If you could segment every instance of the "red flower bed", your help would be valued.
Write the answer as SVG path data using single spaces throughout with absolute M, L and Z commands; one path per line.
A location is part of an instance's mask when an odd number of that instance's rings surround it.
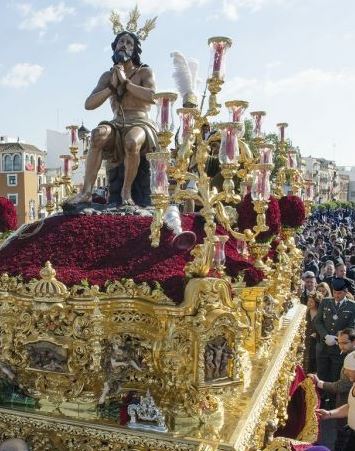
M 5 198 L 0 196 L 0 231 L 1 233 L 17 229 L 17 220 L 16 209 L 12 202 Z
M 280 232 L 281 224 L 281 219 L 279 205 L 278 200 L 274 197 L 270 195 L 270 200 L 268 204 L 268 208 L 266 212 L 266 223 L 270 230 L 260 233 L 257 237 L 257 242 L 264 242 L 269 240 Z M 238 220 L 238 224 L 239 230 L 243 231 L 246 229 L 252 230 L 256 223 L 257 214 L 256 213 L 252 201 L 251 195 L 250 193 L 243 197 L 242 202 L 238 206 L 237 210 L 239 215 Z
M 123 278 L 131 278 L 138 282 L 160 282 L 167 296 L 179 303 L 183 298 L 185 277 L 184 268 L 187 262 L 191 260 L 190 252 L 181 251 L 176 252 L 170 244 L 173 237 L 172 233 L 164 227 L 161 236 L 161 245 L 157 248 L 152 248 L 149 239 L 151 218 L 136 216 L 59 216 L 46 219 L 42 229 L 34 236 L 20 240 L 16 238 L 0 252 L 0 273 L 7 272 L 13 275 L 22 274 L 26 280 L 39 277 L 39 270 L 49 259 L 57 272 L 57 278 L 69 286 L 80 283 L 85 278 L 91 283 L 102 287 L 107 280 L 117 280 Z M 253 268 L 253 264 L 239 255 L 236 242 L 231 239 L 226 244 L 226 266 L 230 275 L 236 275 L 244 269 L 247 286 L 254 285 L 264 278 L 263 274 Z M 204 237 L 203 222 L 199 216 L 187 215 L 183 217 L 183 230 L 193 230 L 197 236 L 197 242 L 201 243 Z M 225 234 L 223 227 L 217 227 L 217 233 Z
M 301 198 L 297 196 L 293 195 L 288 195 L 283 197 L 279 200 L 279 204 L 281 215 L 281 222 L 282 226 L 287 227 L 300 227 L 304 223 L 306 215 L 305 214 L 305 207 L 303 202 Z

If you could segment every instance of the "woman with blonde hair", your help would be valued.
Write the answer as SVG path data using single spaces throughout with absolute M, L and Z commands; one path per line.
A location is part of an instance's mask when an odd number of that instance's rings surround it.
M 316 292 L 308 295 L 307 300 L 306 324 L 305 343 L 305 350 L 303 367 L 308 374 L 312 369 L 315 373 L 317 371 L 316 364 L 316 346 L 317 338 L 319 338 L 314 325 L 314 319 L 318 313 L 318 309 L 319 305 L 323 298 L 320 292 Z
M 322 282 L 318 284 L 316 288 L 316 292 L 319 292 L 323 297 L 324 298 L 331 298 L 332 296 L 331 291 L 328 284 L 326 282 Z

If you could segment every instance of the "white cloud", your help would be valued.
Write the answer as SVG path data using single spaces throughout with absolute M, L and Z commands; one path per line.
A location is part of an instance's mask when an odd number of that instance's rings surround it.
M 236 77 L 226 83 L 224 93 L 229 96 L 237 94 L 243 97 L 254 97 L 257 95 L 263 95 L 267 97 L 271 97 L 288 92 L 301 92 L 306 89 L 319 90 L 330 85 L 345 85 L 355 83 L 355 71 L 345 69 L 341 71 L 326 71 L 311 68 L 296 73 L 287 77 L 276 79 L 268 79 L 248 78 Z
M 119 10 L 123 15 L 137 4 L 142 14 L 159 14 L 168 11 L 183 11 L 190 8 L 208 3 L 212 0 L 170 0 L 164 2 L 160 0 L 126 0 L 121 6 L 117 0 L 82 0 L 83 3 L 88 4 L 94 7 L 108 11 L 113 10 Z
M 111 10 L 119 11 L 123 20 L 127 18 L 128 11 L 137 4 L 141 13 L 145 15 L 150 14 L 159 14 L 170 11 L 179 12 L 205 5 L 216 5 L 214 11 L 205 18 L 209 21 L 213 18 L 218 18 L 223 17 L 233 21 L 239 19 L 241 10 L 256 11 L 270 4 L 279 4 L 298 0 L 223 0 L 222 4 L 213 0 L 171 0 L 167 1 L 155 0 L 126 0 L 121 6 L 117 0 L 80 0 L 85 4 L 103 10 L 107 13 Z M 92 16 L 84 27 L 90 29 L 103 24 L 103 20 L 96 16 Z
M 34 10 L 30 5 L 26 4 L 20 5 L 20 10 L 24 16 L 23 21 L 19 24 L 20 29 L 33 30 L 37 29 L 42 31 L 46 30 L 50 23 L 57 23 L 62 22 L 65 17 L 74 13 L 75 9 L 66 5 L 63 1 L 55 5 L 51 5 L 47 7 L 42 9 Z
M 105 26 L 110 26 L 109 17 L 108 11 L 103 13 L 94 15 L 90 17 L 85 20 L 83 26 L 86 31 L 91 31 L 96 28 L 98 27 Z
M 26 87 L 37 82 L 43 72 L 44 68 L 38 64 L 20 63 L 12 67 L 6 75 L 0 79 L 0 84 L 6 86 L 17 88 Z
M 72 43 L 68 45 L 67 50 L 70 53 L 79 53 L 83 51 L 87 48 L 87 45 L 82 43 Z
M 223 4 L 221 12 L 218 16 L 223 16 L 228 19 L 234 21 L 238 20 L 240 16 L 242 10 L 254 12 L 258 11 L 263 8 L 271 4 L 280 4 L 291 0 L 223 0 Z

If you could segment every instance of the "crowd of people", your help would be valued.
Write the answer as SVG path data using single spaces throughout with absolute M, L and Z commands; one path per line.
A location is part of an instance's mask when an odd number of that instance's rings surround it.
M 298 245 L 304 252 L 303 273 L 302 278 L 303 282 L 300 297 L 301 303 L 307 305 L 304 368 L 319 389 L 321 405 L 317 412 L 320 419 L 337 419 L 337 433 L 333 451 L 355 451 L 355 286 L 355 226 L 353 227 L 355 211 L 350 209 L 339 209 L 325 212 L 316 211 L 307 222 L 302 231 L 297 237 Z

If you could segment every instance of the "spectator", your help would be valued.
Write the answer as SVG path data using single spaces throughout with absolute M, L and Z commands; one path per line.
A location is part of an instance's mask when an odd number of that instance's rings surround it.
M 322 282 L 317 285 L 316 290 L 317 291 L 324 297 L 322 298 L 331 298 L 332 296 L 331 291 L 328 284 L 324 282 Z
M 355 351 L 347 355 L 344 361 L 344 373 L 353 384 L 348 396 L 348 402 L 339 407 L 331 410 L 317 409 L 316 410 L 317 415 L 323 420 L 333 418 L 331 419 L 342 418 L 347 418 L 349 429 L 349 435 L 347 443 L 343 449 L 343 451 L 355 451 Z
M 304 273 L 302 277 L 304 284 L 304 289 L 300 297 L 300 300 L 302 304 L 306 305 L 308 298 L 309 295 L 312 294 L 316 291 L 316 287 L 317 285 L 315 275 L 313 272 L 309 271 Z
M 325 263 L 323 274 L 323 279 L 322 281 L 328 284 L 329 287 L 331 287 L 331 283 L 334 277 L 335 271 L 335 266 L 332 260 L 327 260 Z
M 341 406 L 347 402 L 348 395 L 352 385 L 352 383 L 345 374 L 343 366 L 341 371 L 339 380 L 335 382 L 325 382 L 319 379 L 316 374 L 309 374 L 318 388 L 322 389 L 326 392 L 336 395 L 336 400 L 335 407 Z M 345 354 L 355 351 L 355 329 L 344 329 L 338 333 L 338 346 L 341 352 Z M 345 423 L 343 419 L 338 419 L 338 425 L 337 438 L 334 447 L 334 451 L 341 451 L 348 438 L 348 431 L 344 429 Z
M 351 255 L 349 259 L 349 267 L 348 267 L 346 275 L 347 277 L 348 278 L 354 281 L 355 281 L 355 255 Z
M 336 335 L 341 330 L 347 328 L 354 328 L 355 324 L 355 304 L 347 298 L 347 281 L 343 279 L 339 279 L 335 278 L 332 283 L 334 298 L 324 299 L 319 307 L 317 315 L 314 320 L 315 329 L 319 335 L 320 339 L 317 345 L 317 374 L 321 380 L 332 382 L 339 380 L 340 372 L 343 363 L 344 357 L 336 345 L 337 339 Z
M 317 334 L 316 330 L 314 326 L 314 320 L 317 314 L 319 305 L 323 297 L 319 292 L 314 292 L 308 296 L 307 302 L 306 323 L 305 346 L 304 364 L 304 368 L 307 373 L 312 372 L 310 373 L 316 372 L 316 352 Z
M 352 280 L 347 278 L 346 275 L 346 265 L 343 263 L 338 263 L 335 268 L 336 277 L 339 278 L 346 280 L 348 283 L 348 289 L 350 293 L 354 296 L 355 294 L 355 282 Z
M 317 277 L 318 277 L 319 272 L 319 268 L 315 258 L 315 254 L 313 252 L 309 252 L 306 257 L 305 259 L 304 270 L 306 272 L 313 272 L 316 278 Z

